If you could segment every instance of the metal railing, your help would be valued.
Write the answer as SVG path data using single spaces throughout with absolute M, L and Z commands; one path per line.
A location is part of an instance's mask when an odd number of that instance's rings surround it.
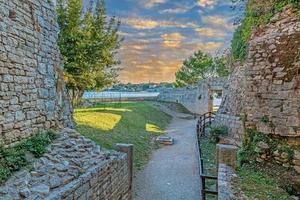
M 215 117 L 215 114 L 211 112 L 208 112 L 204 114 L 200 116 L 200 117 L 197 123 L 196 129 L 198 136 L 199 139 L 205 132 L 205 129 L 207 125 L 211 125 L 211 124 Z
M 216 191 L 206 189 L 206 180 L 216 180 L 217 182 L 218 178 L 215 176 L 213 176 L 205 175 L 204 170 L 204 163 L 202 157 L 202 152 L 200 147 L 201 137 L 204 137 L 205 133 L 205 128 L 207 125 L 211 125 L 211 124 L 215 117 L 215 114 L 210 112 L 209 112 L 200 116 L 200 117 L 197 123 L 196 129 L 197 133 L 197 137 L 199 150 L 199 157 L 200 171 L 199 171 L 201 179 L 202 185 L 201 192 L 203 200 L 206 200 L 206 195 L 209 194 L 214 195 L 218 195 L 217 189 Z

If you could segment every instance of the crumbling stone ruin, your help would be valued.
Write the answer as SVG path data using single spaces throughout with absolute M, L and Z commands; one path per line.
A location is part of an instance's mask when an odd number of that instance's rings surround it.
M 299 133 L 300 121 L 300 23 L 294 10 L 287 7 L 284 11 L 274 16 L 269 24 L 263 27 L 254 30 L 250 41 L 248 57 L 244 65 L 236 67 L 228 79 L 228 83 L 224 90 L 224 100 L 217 114 L 214 122 L 214 126 L 222 124 L 228 126 L 230 143 L 240 146 L 246 129 L 252 129 L 276 139 L 287 141 L 287 145 L 292 145 L 299 144 L 300 132 Z M 265 143 L 260 142 L 257 147 L 262 150 L 261 157 L 257 160 L 268 160 L 274 158 L 276 162 L 285 166 L 294 165 L 294 169 L 300 173 L 299 149 L 292 149 L 293 160 L 288 161 L 288 156 L 286 152 L 281 153 L 277 151 L 265 154 L 265 150 L 270 148 Z
M 126 155 L 118 152 L 110 152 L 102 149 L 92 141 L 85 138 L 75 131 L 71 129 L 65 129 L 61 131 L 60 136 L 49 148 L 48 152 L 40 159 L 36 160 L 33 164 L 33 168 L 31 171 L 25 170 L 21 170 L 13 175 L 3 186 L 0 186 L 0 198 L 11 200 L 24 199 L 32 200 L 33 199 L 45 199 L 49 200 L 58 199 L 109 199 L 113 200 L 118 199 L 125 200 L 130 199 L 130 189 L 128 168 Z
M 74 130 L 68 128 L 73 128 L 72 112 L 67 93 L 63 80 L 63 69 L 60 52 L 56 43 L 58 28 L 53 4 L 48 0 L 0 0 L 0 143 L 6 146 L 14 145 L 40 131 L 51 129 L 58 131 L 59 138 L 48 147 L 48 152 L 41 158 L 33 161 L 31 169 L 23 169 L 17 172 L 0 187 L 0 199 L 92 199 L 114 199 L 126 200 L 131 198 L 131 171 L 127 155 L 123 153 L 103 149 L 90 140 L 86 139 Z
M 266 26 L 260 27 L 252 31 L 252 35 L 249 46 L 248 57 L 243 65 L 236 66 L 228 79 L 228 82 L 224 89 L 223 103 L 217 113 L 213 126 L 224 125 L 228 127 L 228 136 L 221 141 L 226 144 L 227 151 L 232 144 L 241 147 L 244 138 L 248 131 L 253 131 L 269 141 L 274 142 L 272 147 L 265 141 L 260 141 L 254 144 L 256 148 L 255 150 L 257 154 L 256 159 L 257 162 L 274 162 L 284 167 L 293 179 L 291 183 L 296 190 L 299 190 L 300 164 L 300 150 L 294 147 L 300 144 L 300 133 L 299 131 L 300 123 L 300 22 L 294 9 L 287 7 L 280 13 L 276 14 Z M 227 162 L 225 166 L 221 161 L 219 168 L 219 199 L 236 199 L 235 194 L 231 191 L 232 185 L 232 178 L 237 176 Z M 244 197 L 238 196 L 244 200 Z

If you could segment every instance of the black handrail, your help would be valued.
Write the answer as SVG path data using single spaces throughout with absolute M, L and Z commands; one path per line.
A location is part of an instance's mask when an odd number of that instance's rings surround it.
M 201 137 L 204 136 L 205 132 L 205 128 L 207 125 L 208 123 L 210 126 L 215 117 L 215 114 L 210 112 L 209 112 L 200 116 L 199 120 L 198 120 L 196 128 L 197 134 L 197 140 L 199 149 L 200 159 L 199 157 L 200 165 L 200 174 L 202 185 L 201 193 L 202 195 L 203 200 L 206 200 L 206 194 L 218 195 L 218 191 L 214 191 L 206 189 L 206 182 L 205 184 L 206 179 L 214 180 L 218 180 L 218 177 L 205 175 L 204 172 L 204 165 L 202 157 L 202 152 L 200 147 Z
M 211 112 L 206 112 L 208 113 L 205 113 L 199 117 L 199 119 L 197 123 L 196 130 L 199 137 L 203 135 L 205 132 L 205 127 L 208 125 L 206 124 L 211 125 L 211 124 L 215 117 L 215 114 Z

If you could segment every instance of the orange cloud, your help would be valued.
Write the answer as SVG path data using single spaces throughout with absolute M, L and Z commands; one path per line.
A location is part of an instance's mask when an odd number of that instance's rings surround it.
M 181 67 L 182 61 L 183 60 L 177 60 L 170 62 L 169 61 L 167 65 L 162 61 L 156 61 L 159 59 L 153 60 L 151 60 L 153 61 L 146 64 L 137 65 L 133 70 L 125 70 L 121 71 L 121 75 L 120 75 L 122 83 L 123 82 L 130 82 L 134 83 L 147 82 L 149 81 L 154 82 L 159 82 L 163 81 L 170 82 L 174 82 L 175 80 L 175 72 Z
M 202 7 L 206 7 L 213 8 L 216 2 L 216 0 L 198 0 L 198 5 Z
M 137 29 L 151 29 L 159 26 L 159 23 L 156 21 L 148 19 L 126 19 L 122 22 Z
M 194 30 L 200 34 L 198 35 L 200 35 L 213 38 L 220 37 L 224 37 L 226 34 L 223 32 L 222 32 L 219 30 L 211 28 L 197 28 Z
M 151 29 L 159 27 L 168 27 L 187 28 L 194 28 L 198 27 L 197 25 L 191 22 L 187 23 L 180 23 L 172 21 L 156 21 L 151 19 L 135 18 L 126 18 L 121 20 L 123 24 L 130 26 L 136 29 Z
M 167 48 L 178 48 L 181 44 L 182 41 L 185 37 L 181 35 L 182 34 L 175 32 L 177 33 L 165 34 L 161 35 L 161 37 L 164 41 L 163 42 L 163 46 Z
M 157 4 L 162 4 L 167 2 L 169 0 L 146 0 L 146 2 L 144 2 L 144 7 L 149 9 L 150 8 L 151 8 Z
M 196 50 L 202 50 L 208 52 L 214 52 L 218 49 L 224 44 L 220 42 L 208 42 L 194 41 L 191 43 L 184 43 L 180 44 L 180 48 L 168 48 L 164 50 L 159 48 L 151 49 L 147 48 L 143 50 L 139 50 L 139 55 L 135 51 L 137 50 L 131 50 L 132 46 L 133 45 L 129 45 L 127 49 L 125 46 L 126 51 L 123 51 L 120 53 L 122 62 L 121 66 L 123 69 L 120 74 L 120 80 L 123 82 L 130 82 L 134 83 L 147 82 L 149 81 L 154 82 L 159 82 L 163 81 L 172 82 L 175 80 L 175 73 L 182 65 L 183 60 L 192 55 Z M 172 35 L 177 35 L 175 38 L 181 38 L 176 33 Z
M 229 30 L 233 30 L 234 29 L 234 25 L 230 23 L 226 17 L 222 16 L 204 16 L 203 18 L 202 16 L 202 21 L 206 24 L 221 28 L 225 28 Z
M 206 51 L 215 51 L 221 47 L 224 43 L 220 42 L 208 42 L 204 43 L 200 43 L 198 44 L 198 48 L 203 50 Z
M 171 8 L 169 9 L 165 9 L 160 11 L 161 15 L 163 13 L 178 14 L 186 13 L 189 9 L 190 8 Z

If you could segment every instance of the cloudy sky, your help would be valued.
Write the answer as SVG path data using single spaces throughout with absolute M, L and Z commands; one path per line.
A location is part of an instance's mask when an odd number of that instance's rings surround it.
M 230 7 L 232 0 L 105 0 L 108 14 L 117 16 L 121 21 L 120 35 L 124 37 L 124 41 L 118 55 L 120 57 L 122 70 L 119 78 L 121 82 L 127 83 L 128 82 L 134 83 L 147 82 L 173 82 L 175 79 L 175 73 L 181 65 L 184 59 L 193 54 L 194 51 L 200 49 L 213 54 L 217 51 L 228 47 L 230 43 L 234 29 L 233 22 L 235 14 Z

